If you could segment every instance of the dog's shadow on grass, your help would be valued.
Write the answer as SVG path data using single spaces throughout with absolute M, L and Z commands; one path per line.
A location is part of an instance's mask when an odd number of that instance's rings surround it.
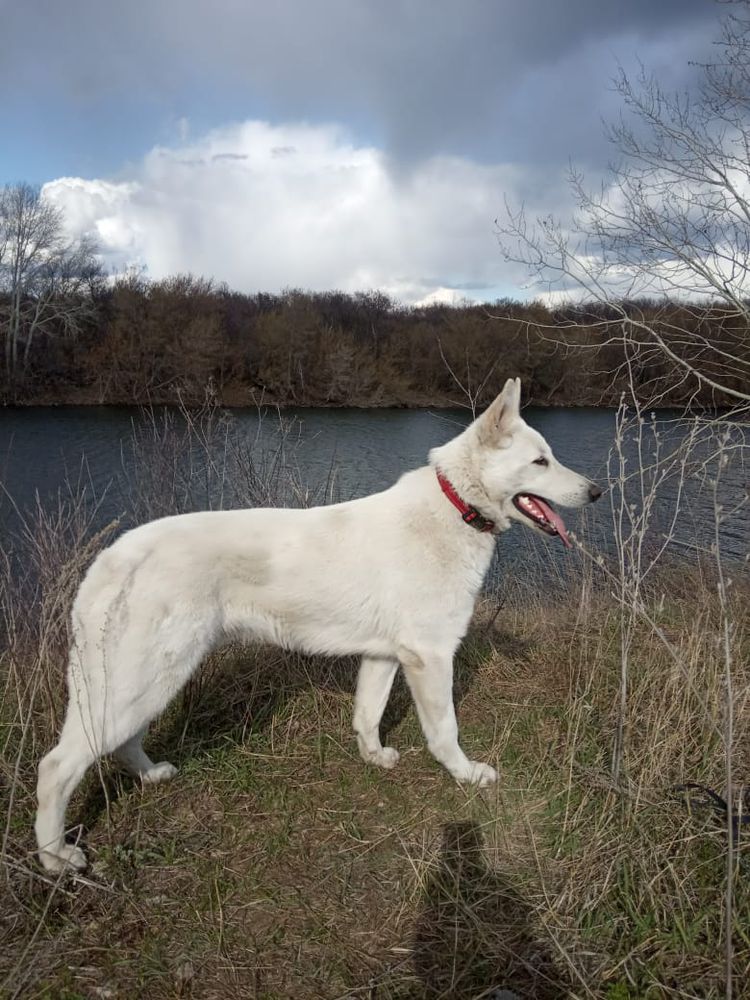
M 537 1000 L 560 1000 L 570 995 L 571 983 L 559 967 L 549 946 L 534 930 L 533 911 L 507 876 L 487 863 L 481 829 L 475 821 L 449 823 L 444 827 L 441 853 L 427 881 L 423 908 L 417 921 L 413 950 L 414 970 L 422 986 L 424 998 L 533 997 Z
M 146 750 L 155 761 L 167 759 L 179 768 L 197 755 L 232 740 L 241 743 L 264 732 L 275 718 L 282 716 L 288 703 L 309 690 L 350 695 L 352 713 L 359 660 L 353 657 L 337 658 L 317 657 L 285 652 L 273 647 L 250 646 L 246 647 L 228 647 L 214 654 L 178 697 L 162 718 L 153 725 L 145 741 Z M 101 769 L 95 781 L 89 783 L 80 813 L 84 830 L 90 829 L 111 802 L 132 788 L 137 779 L 119 775 L 111 769 Z M 384 743 L 412 709 L 411 694 L 399 669 L 381 724 L 381 737 Z M 454 701 L 458 707 L 469 691 L 482 658 L 470 637 L 457 657 L 454 675 Z

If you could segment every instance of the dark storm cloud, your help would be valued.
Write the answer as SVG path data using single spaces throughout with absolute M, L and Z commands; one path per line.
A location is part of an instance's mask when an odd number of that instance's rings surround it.
M 69 0 L 64 4 L 41 0 L 5 4 L 0 42 L 0 80 L 4 104 L 22 102 L 35 109 L 46 101 L 66 103 L 71 116 L 110 116 L 147 114 L 163 119 L 200 114 L 209 125 L 246 117 L 344 122 L 357 136 L 384 146 L 396 161 L 411 162 L 436 153 L 458 154 L 488 161 L 510 160 L 557 164 L 572 156 L 597 164 L 607 155 L 598 122 L 618 105 L 607 87 L 619 60 L 630 66 L 638 55 L 656 62 L 655 69 L 679 85 L 687 79 L 686 59 L 704 54 L 716 32 L 717 6 L 708 0 L 599 0 L 533 0 L 527 3 L 484 0 L 284 0 L 262 3 L 231 0 L 132 0 L 114 5 L 96 0 Z

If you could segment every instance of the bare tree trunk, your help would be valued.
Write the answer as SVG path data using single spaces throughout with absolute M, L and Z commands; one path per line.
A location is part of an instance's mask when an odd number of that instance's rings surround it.
M 11 389 L 29 369 L 32 347 L 40 334 L 70 336 L 80 332 L 82 319 L 91 309 L 95 282 L 101 271 L 92 242 L 86 237 L 68 244 L 63 241 L 63 220 L 61 212 L 43 200 L 39 189 L 26 184 L 18 184 L 0 189 L 0 294 L 6 294 L 9 303 L 4 352 L 7 385 Z

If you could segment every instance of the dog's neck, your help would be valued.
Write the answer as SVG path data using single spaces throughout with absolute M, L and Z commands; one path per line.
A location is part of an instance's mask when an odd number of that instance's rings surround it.
M 463 433 L 440 447 L 432 449 L 429 455 L 430 465 L 444 476 L 464 503 L 477 509 L 483 517 L 494 522 L 494 534 L 500 533 L 510 527 L 510 520 L 503 513 L 499 504 L 492 501 L 481 482 L 476 472 L 477 465 L 476 450 L 478 446 L 472 425 Z M 447 505 L 450 501 L 444 496 L 442 499 Z

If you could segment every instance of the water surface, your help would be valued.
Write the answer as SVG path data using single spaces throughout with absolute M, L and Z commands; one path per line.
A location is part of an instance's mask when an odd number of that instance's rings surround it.
M 320 409 L 283 410 L 284 434 L 275 411 L 231 410 L 224 421 L 214 419 L 210 450 L 214 468 L 205 470 L 205 451 L 185 446 L 181 454 L 174 456 L 174 436 L 184 431 L 184 418 L 176 411 L 109 407 L 29 408 L 0 410 L 0 526 L 7 541 L 18 534 L 23 517 L 37 502 L 51 509 L 60 495 L 83 490 L 89 502 L 96 505 L 95 522 L 105 524 L 117 516 L 125 527 L 147 518 L 139 498 L 175 480 L 175 462 L 181 465 L 182 488 L 181 509 L 237 506 L 247 502 L 237 471 L 227 459 L 227 440 L 244 443 L 262 465 L 263 457 L 290 472 L 309 500 L 347 499 L 376 491 L 393 483 L 405 471 L 425 463 L 428 451 L 458 433 L 471 419 L 467 411 Z M 615 411 L 598 408 L 529 408 L 523 416 L 548 439 L 558 459 L 607 487 L 608 458 L 615 439 Z M 650 545 L 656 546 L 681 505 L 672 552 L 677 556 L 694 548 L 708 549 L 713 539 L 715 499 L 709 476 L 693 462 L 686 487 L 680 491 L 676 476 L 665 481 L 657 491 Z M 689 432 L 688 425 L 675 424 L 675 415 L 663 411 L 653 425 L 647 423 L 640 449 L 631 435 L 625 446 L 627 472 L 651 462 L 658 443 L 663 455 Z M 499 541 L 500 554 L 515 560 L 535 557 L 557 560 L 565 555 L 561 544 L 518 526 Z M 565 519 L 575 531 L 585 529 L 592 545 L 612 549 L 613 511 L 607 497 L 581 514 L 571 511 Z M 721 526 L 721 543 L 727 558 L 744 559 L 750 537 L 750 518 L 745 504 Z M 722 471 L 720 493 L 725 509 L 743 503 L 746 473 L 734 452 L 734 461 Z M 636 506 L 642 502 L 637 482 L 633 484 L 631 500 Z M 696 455 L 710 455 L 709 445 L 697 450 Z M 164 430 L 165 418 L 173 426 L 169 435 Z M 229 476 L 219 476 L 218 469 L 229 469 Z

